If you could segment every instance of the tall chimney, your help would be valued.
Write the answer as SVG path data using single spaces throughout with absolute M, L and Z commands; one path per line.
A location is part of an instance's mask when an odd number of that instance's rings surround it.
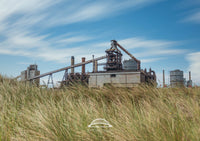
M 85 64 L 83 64 L 82 67 L 82 74 L 86 73 L 85 72 Z M 82 63 L 85 62 L 85 57 L 82 57 Z
M 163 69 L 163 87 L 165 87 L 165 71 Z
M 97 72 L 98 71 L 98 67 L 97 60 L 95 60 L 95 71 L 93 72 Z
M 189 70 L 189 79 L 191 82 L 191 72 Z
M 71 55 L 71 66 L 74 65 L 74 61 L 75 63 L 74 59 L 75 60 L 73 55 L 72 57 Z M 74 67 L 71 68 L 71 73 L 75 74 L 74 73 Z
M 94 55 L 92 55 L 93 61 L 93 72 L 95 72 L 95 66 Z

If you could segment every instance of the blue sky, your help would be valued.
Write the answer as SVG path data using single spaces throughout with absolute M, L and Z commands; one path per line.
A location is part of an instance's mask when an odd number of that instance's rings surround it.
M 105 55 L 105 50 L 110 47 L 110 40 L 114 39 L 116 40 L 142 62 L 142 68 L 148 68 L 150 67 L 156 71 L 158 78 L 158 82 L 162 84 L 162 70 L 165 69 L 167 75 L 165 80 L 169 83 L 168 75 L 170 70 L 179 69 L 184 70 L 186 79 L 188 76 L 188 71 L 192 71 L 192 78 L 195 84 L 200 84 L 200 76 L 199 72 L 200 68 L 200 2 L 199 0 L 137 0 L 101 0 L 97 1 L 93 0 L 41 0 L 0 0 L 0 64 L 1 66 L 0 73 L 9 76 L 18 76 L 23 69 L 24 71 L 29 64 L 37 63 L 42 74 L 43 73 L 64 67 L 70 65 L 70 56 L 75 56 L 76 62 L 80 62 L 82 57 L 86 57 L 86 60 L 91 59 L 93 54 L 97 57 Z M 53 77 L 57 80 L 62 79 L 63 71 Z M 124 55 L 122 59 L 128 59 L 128 55 Z M 90 66 L 86 66 L 86 70 L 90 71 Z M 75 70 L 80 71 L 80 68 Z

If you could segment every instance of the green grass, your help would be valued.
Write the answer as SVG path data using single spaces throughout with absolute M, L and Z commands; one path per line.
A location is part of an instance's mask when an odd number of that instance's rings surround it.
M 25 140 L 32 141 L 38 140 L 57 141 L 77 141 L 81 140 L 86 141 L 99 141 L 103 140 L 132 141 L 180 141 L 196 141 L 200 140 L 200 87 L 192 88 L 154 88 L 147 86 L 140 86 L 132 89 L 108 87 L 100 89 L 90 89 L 80 85 L 78 85 L 68 88 L 52 90 L 53 89 L 44 89 L 31 86 L 8 79 L 0 77 L 0 138 L 2 141 L 9 140 L 17 140 L 21 141 Z M 114 127 L 108 128 L 88 128 L 88 126 L 95 118 L 104 118 Z

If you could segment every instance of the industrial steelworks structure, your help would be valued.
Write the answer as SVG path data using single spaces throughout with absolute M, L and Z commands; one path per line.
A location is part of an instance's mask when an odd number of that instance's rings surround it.
M 61 82 L 61 86 L 70 85 L 76 82 L 84 83 L 89 85 L 89 87 L 102 87 L 105 85 L 109 85 L 111 84 L 118 87 L 133 87 L 141 83 L 156 83 L 156 76 L 155 71 L 151 70 L 151 67 L 147 73 L 147 69 L 141 69 L 141 64 L 140 60 L 137 59 L 131 54 L 115 40 L 111 40 L 111 47 L 105 51 L 107 55 L 100 57 L 96 58 L 95 59 L 93 55 L 93 59 L 86 61 L 84 57 L 82 58 L 82 62 L 77 64 L 74 64 L 74 58 L 72 55 L 71 60 L 71 65 L 63 68 L 46 73 L 39 75 L 36 74 L 38 73 L 33 73 L 36 75 L 30 77 L 26 77 L 23 75 L 27 73 L 21 73 L 21 80 L 25 79 L 32 82 L 36 80 L 38 81 L 40 77 L 49 76 L 48 82 L 47 85 L 52 84 L 53 86 L 53 79 L 52 75 L 55 73 L 62 71 L 65 71 L 64 74 L 63 78 Z M 90 63 L 93 63 L 93 71 L 88 73 L 85 72 L 85 65 Z M 122 54 L 121 50 L 122 51 L 129 55 L 130 59 L 122 62 Z M 74 68 L 81 66 L 82 66 L 82 72 L 80 73 L 75 73 Z M 102 71 L 98 71 L 98 66 L 101 66 L 99 65 L 104 65 L 104 70 Z M 105 63 L 98 63 L 98 61 L 103 59 L 107 59 Z M 68 72 L 69 68 L 72 71 Z
M 180 70 L 177 69 L 177 70 L 170 71 L 170 86 L 173 87 L 186 87 L 184 86 L 188 87 L 192 87 L 191 72 L 189 72 L 189 79 L 187 82 L 185 77 L 184 79 L 184 72 Z

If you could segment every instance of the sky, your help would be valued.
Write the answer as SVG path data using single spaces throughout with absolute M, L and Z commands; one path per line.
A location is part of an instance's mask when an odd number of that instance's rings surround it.
M 191 71 L 193 83 L 200 86 L 200 46 L 200 0 L 124 0 L 55 0 L 0 0 L 0 74 L 12 77 L 16 77 L 31 64 L 37 64 L 41 74 L 54 70 L 65 67 L 70 65 L 70 60 L 71 56 L 75 56 L 75 63 L 81 62 L 81 57 L 86 57 L 86 60 L 91 59 L 94 54 L 96 58 L 105 55 L 105 50 L 110 48 L 110 40 L 114 39 L 136 57 L 137 59 L 141 60 L 142 68 L 151 68 L 156 71 L 158 84 L 162 83 L 162 71 L 164 68 L 166 75 L 166 83 L 169 83 L 169 71 L 179 69 L 184 71 L 184 76 L 188 81 L 188 72 Z M 53 75 L 56 81 L 60 81 L 64 72 Z M 86 64 L 86 71 L 91 71 L 91 66 Z M 129 59 L 125 53 L 122 60 Z M 42 81 L 46 81 L 49 77 L 45 77 Z M 79 67 L 74 71 L 80 71 Z

